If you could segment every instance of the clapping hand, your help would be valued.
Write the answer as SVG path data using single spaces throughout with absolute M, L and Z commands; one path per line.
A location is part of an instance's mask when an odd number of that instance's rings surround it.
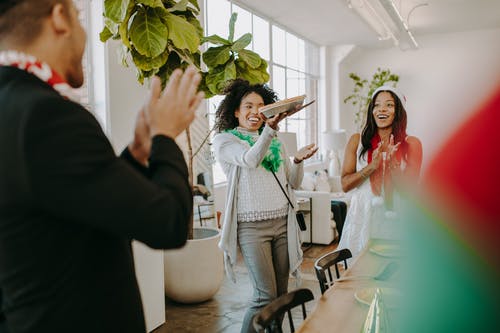
M 151 90 L 149 99 L 146 104 L 145 111 L 146 120 L 150 128 L 150 136 L 163 135 L 174 139 L 187 128 L 194 119 L 196 110 L 204 96 L 203 92 L 197 92 L 201 77 L 195 66 L 189 66 L 184 72 L 179 69 L 174 70 L 169 79 L 164 90 L 162 92 L 160 79 L 154 76 L 151 83 Z
M 298 150 L 294 157 L 294 163 L 299 163 L 309 158 L 315 154 L 318 151 L 319 147 L 317 147 L 315 143 L 313 143 L 306 146 L 305 146 Z
M 391 160 L 394 155 L 398 150 L 400 145 L 400 141 L 396 144 L 394 144 L 394 136 L 392 133 L 389 140 L 389 144 L 387 149 L 388 151 L 388 159 Z
M 134 132 L 134 139 L 132 143 L 128 147 L 130 152 L 137 162 L 141 163 L 142 165 L 146 166 L 150 153 L 152 144 L 150 136 L 150 129 L 146 121 L 144 107 L 139 112 L 137 116 L 136 122 L 136 126 Z
M 391 134 L 388 147 L 388 162 L 391 169 L 399 169 L 400 167 L 400 162 L 394 157 L 399 148 L 401 141 L 396 144 L 394 144 L 394 138 L 393 134 Z
M 164 90 L 162 92 L 160 79 L 157 76 L 152 78 L 150 95 L 145 105 L 138 113 L 134 134 L 134 140 L 128 147 L 131 154 L 141 164 L 146 165 L 151 151 L 151 140 L 154 135 L 163 135 L 174 138 L 187 128 L 194 118 L 196 110 L 204 96 L 203 92 L 197 92 L 201 77 L 194 66 L 190 66 L 183 72 L 179 69 L 175 70 L 172 74 Z
M 391 133 L 389 141 L 384 150 L 384 146 L 385 146 L 383 141 L 380 142 L 376 149 L 374 149 L 372 159 L 373 171 L 377 169 L 380 165 L 382 161 L 389 164 L 391 168 L 396 168 L 400 165 L 396 158 L 393 158 L 398 150 L 401 142 L 394 144 L 394 137 Z
M 375 171 L 380 165 L 382 161 L 382 157 L 383 153 L 382 148 L 382 143 L 384 142 L 379 142 L 378 146 L 373 151 L 372 157 L 372 161 L 368 166 L 371 172 L 370 173 Z

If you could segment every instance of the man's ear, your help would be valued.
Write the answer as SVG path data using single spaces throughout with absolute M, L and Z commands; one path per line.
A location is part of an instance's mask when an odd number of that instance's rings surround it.
M 71 14 L 68 7 L 61 3 L 57 3 L 53 8 L 50 15 L 50 19 L 51 25 L 55 33 L 59 35 L 65 35 L 71 33 L 71 24 L 70 20 Z

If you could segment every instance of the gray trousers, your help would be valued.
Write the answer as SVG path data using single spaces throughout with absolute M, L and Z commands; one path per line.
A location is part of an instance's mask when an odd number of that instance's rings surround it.
M 252 297 L 250 301 L 250 305 L 245 314 L 241 331 L 242 333 L 255 332 L 253 328 L 252 321 L 255 314 L 263 307 L 279 296 L 287 292 L 289 272 L 289 264 L 287 234 L 287 216 L 281 218 L 254 222 L 242 222 L 238 223 L 238 242 L 254 288 Z

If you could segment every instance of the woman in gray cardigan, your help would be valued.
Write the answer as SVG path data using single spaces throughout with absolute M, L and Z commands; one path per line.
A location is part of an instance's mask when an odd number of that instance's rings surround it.
M 265 85 L 250 85 L 247 81 L 235 80 L 226 89 L 226 96 L 217 109 L 216 118 L 216 125 L 218 132 L 213 141 L 216 157 L 228 179 L 228 188 L 225 207 L 221 240 L 219 245 L 224 252 L 225 265 L 227 274 L 235 281 L 233 267 L 236 262 L 237 243 L 239 245 L 253 285 L 254 291 L 250 306 L 245 315 L 241 332 L 254 332 L 252 325 L 253 316 L 263 307 L 279 296 L 287 292 L 289 274 L 297 275 L 302 258 L 298 228 L 294 212 L 272 173 L 273 171 L 286 191 L 289 198 L 294 202 L 294 194 L 292 190 L 300 185 L 303 175 L 303 160 L 312 156 L 318 150 L 313 143 L 299 150 L 294 158 L 294 164 L 289 160 L 283 146 L 277 137 L 278 123 L 286 117 L 286 112 L 267 119 L 259 113 L 258 109 L 277 100 L 276 94 Z

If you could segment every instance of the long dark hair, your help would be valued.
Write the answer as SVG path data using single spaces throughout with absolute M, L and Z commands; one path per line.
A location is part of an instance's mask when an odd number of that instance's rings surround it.
M 392 125 L 392 133 L 394 136 L 394 143 L 401 142 L 399 150 L 403 159 L 406 160 L 407 143 L 406 142 L 407 113 L 401 101 L 397 95 L 391 91 L 387 90 L 381 90 L 375 94 L 369 103 L 365 125 L 362 131 L 361 139 L 363 148 L 360 153 L 360 159 L 369 150 L 375 147 L 371 147 L 371 140 L 377 133 L 377 127 L 373 113 L 375 101 L 378 95 L 382 92 L 389 92 L 395 101 L 395 116 Z
M 237 79 L 230 82 L 224 90 L 225 97 L 219 105 L 216 111 L 215 129 L 218 133 L 228 129 L 232 129 L 237 127 L 239 123 L 235 115 L 235 112 L 239 107 L 243 98 L 253 92 L 261 96 L 265 105 L 273 103 L 277 101 L 277 94 L 265 84 L 261 84 L 251 85 L 247 80 Z

